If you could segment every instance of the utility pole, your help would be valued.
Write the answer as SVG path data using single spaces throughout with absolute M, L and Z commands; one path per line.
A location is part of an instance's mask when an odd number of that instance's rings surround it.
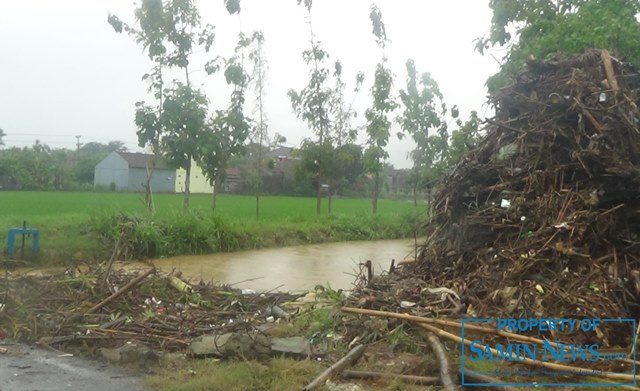
M 82 144 L 80 141 L 81 136 L 80 135 L 76 135 L 78 136 L 75 136 L 76 140 L 76 159 L 75 163 L 76 169 L 79 165 L 80 149 L 80 148 Z
M 79 135 L 78 135 L 76 136 L 75 137 L 77 141 L 76 140 L 77 152 L 77 156 L 79 156 L 80 145 L 81 147 L 82 143 L 80 143 L 80 141 L 81 136 Z

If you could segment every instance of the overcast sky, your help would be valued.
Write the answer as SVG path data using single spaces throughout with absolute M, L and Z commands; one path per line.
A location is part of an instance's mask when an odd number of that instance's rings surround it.
M 152 67 L 148 59 L 130 37 L 116 34 L 106 20 L 110 12 L 126 21 L 133 22 L 133 0 L 1 0 L 0 8 L 0 128 L 4 129 L 6 146 L 32 145 L 36 138 L 55 148 L 75 148 L 76 135 L 81 135 L 81 142 L 121 140 L 132 150 L 138 150 L 134 118 L 134 102 L 147 99 L 146 86 L 140 77 Z M 440 85 L 449 106 L 457 103 L 463 116 L 476 109 L 482 117 L 492 114 L 486 106 L 485 80 L 499 68 L 496 61 L 489 56 L 483 57 L 473 51 L 473 40 L 487 32 L 491 17 L 487 0 L 377 0 L 391 43 L 387 51 L 391 67 L 396 76 L 395 89 L 405 88 L 405 60 L 413 57 L 419 72 L 430 72 Z M 270 122 L 270 131 L 283 134 L 293 146 L 311 134 L 306 125 L 296 119 L 286 94 L 289 88 L 301 89 L 307 81 L 308 69 L 303 63 L 300 52 L 308 47 L 309 32 L 304 9 L 294 0 L 243 0 L 241 17 L 228 15 L 221 0 L 198 0 L 203 22 L 216 25 L 217 36 L 213 54 L 227 56 L 231 54 L 241 28 L 246 33 L 259 29 L 264 32 L 269 69 L 266 106 Z M 314 0 L 313 17 L 315 34 L 333 61 L 339 59 L 343 64 L 345 77 L 351 90 L 357 70 L 365 73 L 365 89 L 357 96 L 358 124 L 363 120 L 363 112 L 370 102 L 369 89 L 380 54 L 374 41 L 368 16 L 371 0 Z M 205 78 L 204 71 L 194 71 L 193 78 L 205 89 L 215 109 L 225 106 L 229 95 L 220 75 Z M 399 142 L 394 139 L 390 145 L 390 162 L 399 168 L 411 166 L 406 156 L 412 145 L 407 141 Z

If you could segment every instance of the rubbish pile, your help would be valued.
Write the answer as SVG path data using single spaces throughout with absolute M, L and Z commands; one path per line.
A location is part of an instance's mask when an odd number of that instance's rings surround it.
M 189 352 L 195 355 L 194 346 L 198 346 L 202 352 L 202 336 L 216 336 L 217 350 L 212 355 L 223 352 L 223 340 L 239 340 L 244 334 L 252 336 L 260 333 L 260 326 L 288 319 L 291 315 L 280 306 L 301 296 L 279 292 L 256 292 L 208 283 L 191 284 L 181 279 L 179 273 L 163 273 L 153 268 L 138 273 L 124 270 L 105 271 L 101 266 L 88 265 L 81 268 L 73 267 L 64 272 L 47 276 L 22 276 L 0 280 L 0 303 L 0 330 L 5 336 L 16 340 L 31 341 L 53 350 L 72 350 L 76 347 L 81 350 L 89 345 L 93 349 L 117 347 L 128 341 L 144 344 L 149 348 L 169 352 Z M 265 339 L 268 351 L 269 341 Z
M 563 55 L 548 61 L 531 60 L 512 85 L 496 92 L 491 98 L 497 114 L 488 123 L 486 137 L 444 179 L 432 203 L 433 217 L 426 227 L 426 239 L 415 265 L 404 268 L 403 273 L 421 277 L 433 287 L 447 287 L 458 293 L 465 304 L 467 316 L 495 317 L 640 318 L 640 99 L 640 71 L 610 56 L 607 51 L 591 50 L 579 55 Z M 629 324 L 606 325 L 600 338 L 605 344 L 627 346 L 632 342 L 633 330 Z

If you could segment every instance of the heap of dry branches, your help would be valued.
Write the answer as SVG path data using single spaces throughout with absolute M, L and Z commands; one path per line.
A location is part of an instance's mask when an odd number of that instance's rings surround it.
M 490 100 L 496 106 L 496 116 L 488 121 L 487 136 L 443 181 L 433 203 L 433 218 L 426 227 L 427 239 L 414 266 L 405 271 L 422 277 L 434 286 L 448 287 L 462 295 L 469 305 L 468 313 L 485 316 L 524 317 L 539 316 L 552 317 L 638 318 L 640 311 L 640 112 L 640 74 L 638 70 L 610 56 L 607 51 L 591 50 L 581 55 L 565 56 L 548 61 L 531 60 L 512 85 L 495 93 Z M 630 341 L 618 341 L 612 325 L 605 334 L 604 342 L 626 344 Z M 618 335 L 630 338 L 632 333 L 627 329 Z

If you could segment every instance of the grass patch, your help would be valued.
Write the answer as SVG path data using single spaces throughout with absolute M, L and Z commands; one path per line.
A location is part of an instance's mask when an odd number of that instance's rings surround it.
M 324 369 L 315 361 L 275 358 L 264 364 L 246 361 L 234 362 L 223 362 L 215 360 L 189 361 L 176 368 L 170 368 L 163 370 L 164 374 L 149 377 L 144 381 L 147 386 L 165 391 L 245 391 L 250 390 L 279 391 L 299 390 Z
M 315 198 L 289 197 L 262 197 L 261 202 L 261 217 L 255 217 L 255 197 L 219 195 L 216 212 L 210 210 L 211 195 L 192 195 L 190 212 L 182 213 L 182 196 L 178 194 L 159 194 L 155 196 L 157 213 L 152 217 L 145 211 L 142 194 L 132 193 L 18 192 L 0 192 L 0 241 L 6 243 L 7 228 L 21 226 L 24 220 L 29 227 L 40 229 L 41 260 L 57 263 L 76 260 L 108 258 L 124 226 L 129 230 L 127 254 L 130 258 L 139 258 L 208 253 L 337 241 L 391 239 L 410 237 L 420 217 L 410 202 L 386 200 L 379 200 L 379 214 L 372 216 L 370 199 L 334 199 L 333 214 L 315 215 Z

